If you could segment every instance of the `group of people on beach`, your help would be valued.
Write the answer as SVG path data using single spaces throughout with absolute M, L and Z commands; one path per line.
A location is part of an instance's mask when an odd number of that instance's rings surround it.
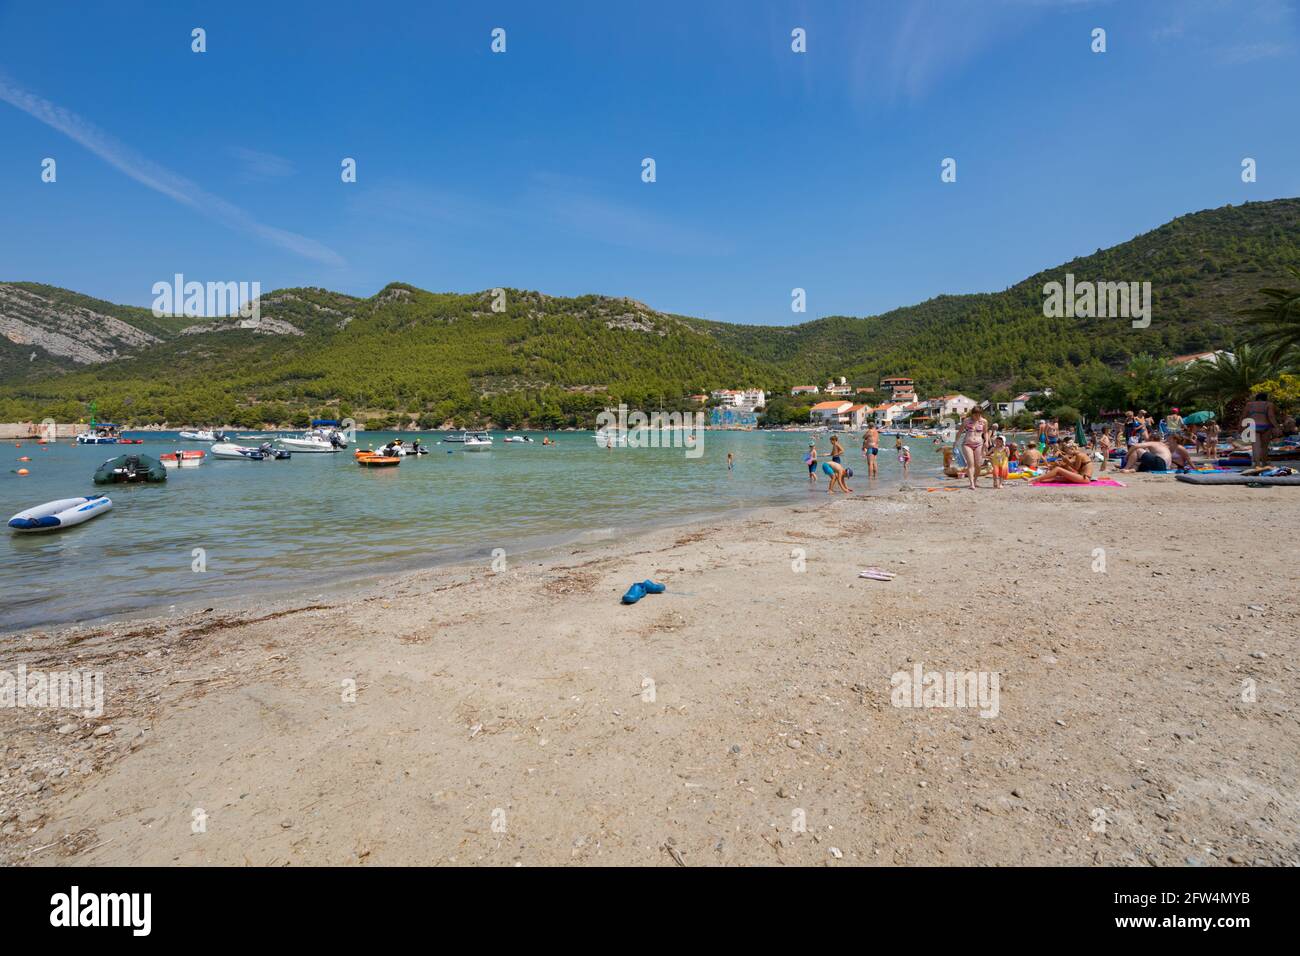
M 1092 480 L 1093 458 L 1072 439 L 1061 437 L 1059 420 L 1039 420 L 1037 431 L 1038 443 L 1021 445 L 1003 434 L 998 424 L 989 421 L 980 407 L 975 405 L 958 425 L 952 449 L 944 448 L 944 472 L 951 477 L 965 477 L 969 488 L 977 489 L 979 477 L 990 475 L 994 489 L 1002 489 L 1013 474 L 1030 474 L 1048 466 L 1032 480 L 1036 483 L 1086 483 Z
M 1112 458 L 1121 459 L 1120 472 L 1167 472 L 1196 469 L 1189 447 L 1213 462 L 1219 454 L 1221 429 L 1212 416 L 1193 425 L 1187 424 L 1176 406 L 1159 422 L 1144 409 L 1127 411 L 1122 419 L 1092 426 L 1086 442 L 1081 427 L 1076 435 L 1062 429 L 1059 419 L 1044 417 L 1022 445 L 1001 430 L 1000 425 L 989 420 L 981 407 L 975 405 L 960 421 L 954 433 L 934 437 L 934 445 L 942 450 L 944 475 L 966 479 L 968 488 L 977 488 L 980 477 L 991 476 L 993 488 L 1002 488 L 1011 477 L 1027 478 L 1034 483 L 1083 484 L 1096 480 L 1094 472 L 1105 472 Z M 1294 419 L 1283 420 L 1274 404 L 1261 392 L 1245 405 L 1242 416 L 1244 440 L 1231 442 L 1237 448 L 1250 447 L 1254 467 L 1267 466 L 1270 442 L 1300 432 Z M 820 459 L 815 442 L 810 442 L 806 459 L 809 482 L 815 484 L 819 470 L 829 478 L 828 492 L 852 492 L 845 482 L 854 472 L 843 463 L 844 449 L 839 436 L 832 433 L 830 457 Z M 866 459 L 869 479 L 877 477 L 881 433 L 873 422 L 862 433 L 862 456 Z M 898 434 L 894 444 L 903 477 L 910 477 L 911 449 Z

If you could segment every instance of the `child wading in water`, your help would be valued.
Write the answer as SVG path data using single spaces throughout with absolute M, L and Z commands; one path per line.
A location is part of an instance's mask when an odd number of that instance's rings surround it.
M 901 443 L 901 437 L 898 444 L 899 452 L 898 459 L 902 467 L 903 478 L 910 478 L 910 464 L 911 458 L 910 447 Z
M 820 466 L 830 479 L 828 493 L 834 492 L 837 488 L 845 493 L 851 493 L 852 489 L 847 486 L 846 478 L 852 475 L 852 471 L 836 461 L 826 461 Z
M 810 483 L 815 484 L 817 479 L 816 475 L 817 467 L 817 455 L 815 442 L 810 442 L 807 455 L 804 460 L 808 468 L 808 478 Z

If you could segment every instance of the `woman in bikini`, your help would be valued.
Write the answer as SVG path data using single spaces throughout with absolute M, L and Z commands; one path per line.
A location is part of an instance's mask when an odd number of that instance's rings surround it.
M 1068 482 L 1082 484 L 1091 482 L 1092 458 L 1072 442 L 1061 443 L 1059 456 L 1054 467 L 1032 481 L 1033 484 Z
M 1279 416 L 1276 406 L 1269 400 L 1266 393 L 1261 392 L 1254 395 L 1254 399 L 1246 404 L 1242 416 L 1242 425 L 1253 423 L 1252 463 L 1258 467 L 1268 463 L 1269 444 L 1279 430 Z
M 988 428 L 988 424 L 981 409 L 976 405 L 962 421 L 956 443 L 961 447 L 966 466 L 966 472 L 970 489 L 977 488 L 977 480 L 983 468 Z

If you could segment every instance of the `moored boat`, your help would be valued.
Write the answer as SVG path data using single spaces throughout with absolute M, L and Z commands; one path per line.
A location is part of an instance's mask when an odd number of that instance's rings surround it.
M 96 471 L 93 479 L 95 484 L 149 482 L 154 483 L 167 481 L 166 469 L 160 461 L 150 456 L 139 454 L 119 456 L 104 462 Z
M 51 501 L 17 513 L 7 522 L 10 528 L 18 532 L 40 532 L 57 530 L 80 524 L 111 509 L 113 501 L 104 495 L 92 495 Z
M 276 439 L 276 444 L 282 448 L 292 451 L 311 453 L 330 453 L 345 450 L 348 445 L 347 439 L 339 429 L 339 422 L 332 420 L 312 420 L 312 427 L 300 436 L 283 437 Z
M 219 442 L 225 440 L 225 431 L 209 429 L 202 429 L 191 431 L 180 431 L 178 434 L 181 440 L 203 442 Z
M 75 440 L 79 444 L 115 444 L 119 442 L 120 436 L 116 425 L 109 423 L 97 423 L 92 419 L 87 430 L 77 435 Z
M 204 461 L 206 452 L 199 450 L 188 450 L 168 453 L 160 455 L 160 459 L 166 468 L 187 468 L 200 466 Z
M 357 464 L 364 467 L 373 467 L 378 468 L 399 466 L 401 462 L 401 457 L 382 455 L 372 453 L 368 454 L 363 454 L 358 452 L 356 458 Z
M 264 460 L 269 456 L 261 449 L 248 446 L 243 446 L 227 442 L 213 444 L 210 450 L 213 457 L 230 460 L 245 460 L 260 461 Z
M 467 433 L 464 439 L 464 450 L 470 452 L 491 451 L 493 446 L 493 439 L 487 434 L 483 432 L 475 432 L 471 433 Z

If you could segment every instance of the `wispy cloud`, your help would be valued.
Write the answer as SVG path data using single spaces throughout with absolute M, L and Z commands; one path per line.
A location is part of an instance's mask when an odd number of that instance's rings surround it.
M 297 171 L 291 161 L 278 156 L 242 147 L 229 147 L 229 153 L 240 162 L 243 176 L 246 181 L 263 181 L 291 176 Z
M 0 99 L 62 133 L 134 180 L 232 229 L 250 234 L 303 257 L 332 266 L 341 266 L 345 263 L 340 255 L 319 242 L 299 234 L 261 223 L 246 211 L 208 192 L 190 180 L 164 167 L 120 142 L 82 117 L 0 77 Z
M 674 218 L 637 203 L 614 196 L 594 182 L 566 175 L 539 171 L 515 195 L 478 196 L 406 182 L 376 186 L 354 195 L 347 207 L 354 216 L 424 232 L 446 233 L 448 226 L 460 232 L 482 230 L 489 234 L 535 235 L 541 237 L 561 233 L 603 244 L 650 252 L 691 256 L 729 255 L 735 251 L 733 242 L 716 231 Z
M 593 184 L 577 178 L 547 173 L 537 173 L 526 200 L 544 219 L 548 219 L 559 227 L 600 242 L 651 252 L 696 256 L 728 255 L 735 251 L 731 241 L 709 229 L 703 229 L 663 215 L 640 205 L 606 195 Z
M 1192 48 L 1196 54 L 1223 65 L 1232 66 L 1296 54 L 1297 49 L 1297 15 L 1294 5 L 1286 0 L 1239 0 L 1235 3 L 1225 3 L 1220 0 L 1182 0 L 1173 10 L 1170 20 L 1152 29 L 1151 38 L 1164 43 L 1181 43 Z
M 974 60 L 1031 26 L 1036 18 L 1049 13 L 1106 4 L 1111 0 L 993 0 L 983 3 L 956 3 L 949 0 L 910 0 L 905 4 L 862 7 L 864 20 L 848 31 L 858 38 L 851 64 L 855 89 L 893 100 L 920 101 L 952 74 L 958 73 Z

